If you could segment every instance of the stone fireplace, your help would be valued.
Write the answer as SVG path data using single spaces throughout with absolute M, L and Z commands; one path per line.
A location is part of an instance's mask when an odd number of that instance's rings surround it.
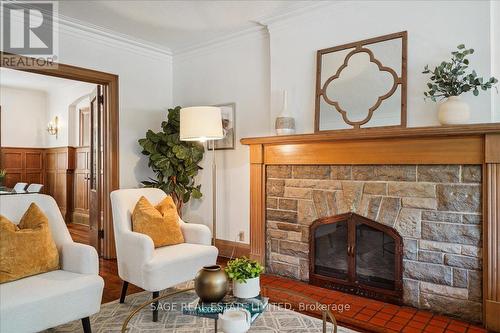
M 305 281 L 310 281 L 310 226 L 319 219 L 346 213 L 353 213 L 394 229 L 403 238 L 403 303 L 420 308 L 429 308 L 445 313 L 460 315 L 470 320 L 481 321 L 481 269 L 481 166 L 474 165 L 280 165 L 266 167 L 266 243 L 266 265 L 269 272 Z M 330 284 L 333 288 L 349 291 L 341 282 Z M 371 296 L 366 292 L 361 295 Z
M 401 292 L 404 304 L 477 322 L 483 322 L 488 329 L 500 332 L 500 255 L 500 149 L 500 124 L 481 124 L 481 125 L 395 129 L 368 129 L 276 137 L 248 138 L 240 141 L 250 147 L 250 256 L 264 264 L 270 273 L 319 285 L 315 273 L 328 280 L 321 286 L 378 298 L 384 294 L 365 285 L 396 292 L 388 301 L 399 302 L 397 291 Z M 396 270 L 398 250 L 401 254 L 400 276 Z M 326 224 L 314 240 L 315 226 Z M 315 251 L 317 246 L 324 251 L 318 262 Z M 347 219 L 347 228 L 336 224 Z M 379 270 L 373 268 L 373 262 L 384 267 Z M 403 246 L 397 249 L 398 236 Z M 360 220 L 363 227 L 357 230 Z

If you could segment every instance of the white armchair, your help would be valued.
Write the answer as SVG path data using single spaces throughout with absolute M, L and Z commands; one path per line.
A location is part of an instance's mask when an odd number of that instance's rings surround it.
M 99 276 L 98 257 L 97 253 L 93 247 L 73 242 L 56 202 L 52 197 L 41 194 L 0 195 L 0 213 L 13 222 L 19 222 L 22 216 L 32 202 L 36 203 L 48 218 L 50 229 L 60 255 L 61 269 L 37 275 L 6 283 L 0 284 L 0 332 L 4 333 L 15 332 L 37 332 L 75 320 L 81 319 L 83 327 L 85 333 L 91 333 L 89 316 L 99 312 L 104 284 L 103 279 Z
M 124 303 L 128 282 L 153 293 L 153 298 L 157 297 L 160 291 L 186 281 L 193 279 L 195 275 L 203 266 L 215 264 L 218 254 L 217 248 L 211 245 L 211 232 L 207 226 L 198 224 L 188 224 L 179 219 L 185 243 L 163 247 L 155 249 L 152 239 L 146 235 L 131 231 L 131 216 L 137 202 L 141 196 L 145 197 L 153 204 L 157 204 L 167 196 L 162 190 L 153 188 L 144 188 L 140 189 L 127 189 L 112 191 L 111 198 L 119 277 L 124 281 L 120 302 Z M 157 321 L 157 307 L 153 307 L 153 321 Z

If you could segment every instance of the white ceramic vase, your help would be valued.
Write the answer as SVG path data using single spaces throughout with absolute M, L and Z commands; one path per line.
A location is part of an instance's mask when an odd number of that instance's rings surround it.
M 469 105 L 465 102 L 461 100 L 460 96 L 451 96 L 443 102 L 439 104 L 438 111 L 438 117 L 439 121 L 442 125 L 446 125 L 467 124 L 469 120 L 470 116 L 470 109 Z
M 247 279 L 244 283 L 233 280 L 233 294 L 235 297 L 242 298 L 250 298 L 257 297 L 260 293 L 260 277 L 256 277 L 256 278 Z

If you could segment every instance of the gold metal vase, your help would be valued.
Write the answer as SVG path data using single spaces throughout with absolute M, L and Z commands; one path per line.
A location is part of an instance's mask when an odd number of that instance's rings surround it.
M 204 266 L 197 274 L 195 278 L 195 290 L 202 302 L 217 302 L 221 300 L 226 294 L 228 290 L 228 278 L 226 274 L 220 265 L 212 265 L 210 266 Z

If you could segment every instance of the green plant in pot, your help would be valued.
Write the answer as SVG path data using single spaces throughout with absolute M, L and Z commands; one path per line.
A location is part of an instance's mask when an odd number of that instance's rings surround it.
M 432 70 L 426 65 L 422 73 L 430 75 L 430 82 L 427 83 L 428 90 L 424 94 L 425 98 L 436 102 L 442 100 L 438 108 L 438 117 L 441 124 L 447 125 L 468 123 L 470 113 L 468 104 L 460 99 L 460 95 L 472 91 L 474 96 L 478 96 L 481 90 L 486 91 L 496 86 L 498 80 L 494 77 L 486 79 L 479 77 L 475 71 L 469 69 L 470 60 L 467 57 L 474 53 L 474 49 L 467 49 L 464 44 L 457 45 L 457 50 L 452 52 L 450 61 L 444 61 Z
M 176 204 L 179 215 L 181 215 L 182 206 L 192 198 L 198 199 L 202 197 L 201 184 L 196 184 L 195 177 L 202 168 L 199 164 L 203 157 L 204 153 L 204 148 L 202 144 L 198 142 L 189 141 L 181 141 L 179 137 L 180 125 L 180 106 L 177 106 L 168 110 L 167 120 L 161 123 L 161 131 L 157 132 L 151 130 L 147 130 L 146 137 L 138 140 L 139 143 L 142 148 L 142 153 L 149 157 L 148 166 L 156 173 L 156 179 L 150 179 L 141 183 L 146 187 L 153 187 L 161 189 L 171 196 Z
M 260 293 L 260 275 L 265 269 L 256 261 L 243 257 L 241 258 L 237 258 L 229 261 L 225 270 L 229 277 L 233 282 L 233 296 L 241 298 L 250 298 L 258 296 Z

